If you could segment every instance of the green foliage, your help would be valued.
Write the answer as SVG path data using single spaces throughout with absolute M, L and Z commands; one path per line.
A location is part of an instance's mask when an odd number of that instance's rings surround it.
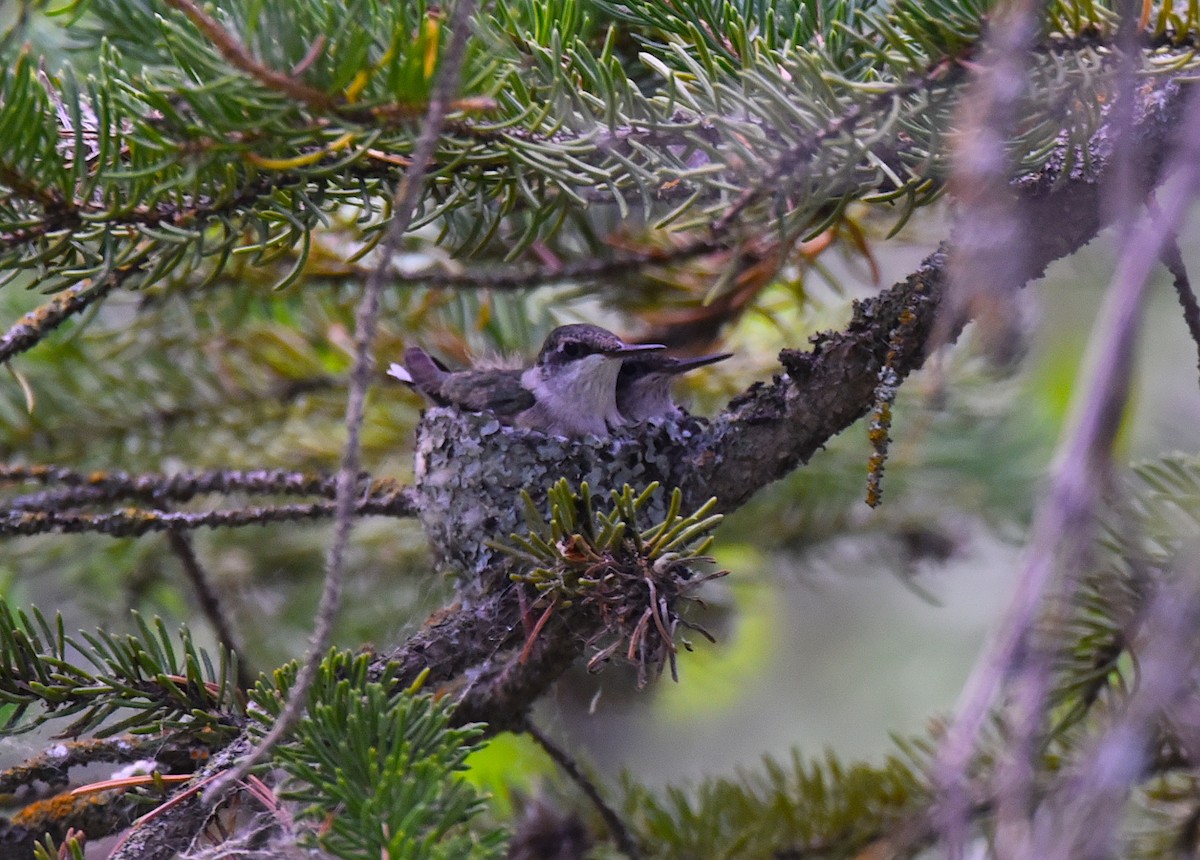
M 485 808 L 485 800 L 462 776 L 467 756 L 476 749 L 481 727 L 450 728 L 450 707 L 412 689 L 399 692 L 389 677 L 369 681 L 370 655 L 333 651 L 322 664 L 309 695 L 309 708 L 289 739 L 273 750 L 274 762 L 292 777 L 283 795 L 303 804 L 303 815 L 315 823 L 313 840 L 339 858 L 498 858 L 503 856 L 504 833 L 494 830 L 478 836 L 464 826 Z M 295 663 L 276 671 L 274 688 L 264 681 L 258 685 L 252 697 L 269 718 L 276 717 L 296 677 Z M 260 718 L 259 733 L 267 731 L 267 720 Z
M 904 818 L 923 808 L 929 797 L 911 755 L 889 757 L 882 766 L 842 763 L 830 752 L 821 760 L 807 761 L 794 751 L 789 764 L 766 758 L 760 771 L 742 773 L 735 779 L 707 780 L 693 791 L 669 787 L 662 798 L 637 785 L 628 785 L 625 802 L 626 816 L 656 858 L 710 858 L 714 860 L 764 860 L 784 856 L 835 858 L 864 857 L 869 845 Z
M 564 478 L 549 491 L 550 517 L 545 520 L 527 493 L 522 492 L 526 522 L 531 531 L 525 536 L 512 535 L 516 547 L 500 545 L 505 551 L 537 566 L 530 572 L 518 575 L 517 580 L 529 582 L 542 592 L 553 590 L 568 599 L 573 595 L 602 583 L 588 574 L 599 563 L 615 558 L 663 569 L 672 565 L 703 560 L 714 539 L 710 533 L 722 520 L 724 516 L 708 514 L 716 505 L 715 497 L 690 514 L 681 515 L 682 491 L 673 489 L 666 516 L 658 523 L 642 528 L 643 512 L 661 488 L 655 481 L 636 496 L 630 485 L 610 492 L 611 511 L 598 511 L 586 481 L 576 494 Z
M 1192 769 L 1160 773 L 1146 782 L 1136 796 L 1139 806 L 1134 815 L 1135 826 L 1130 828 L 1129 839 L 1124 843 L 1121 856 L 1130 860 L 1160 860 L 1194 854 L 1197 846 L 1196 824 L 1198 803 L 1200 799 L 1200 777 Z
M 736 233 L 756 237 L 768 226 L 782 237 L 812 236 L 837 219 L 848 201 L 900 202 L 904 213 L 936 196 L 946 169 L 945 128 L 962 82 L 961 65 L 979 50 L 987 8 L 974 0 L 889 4 L 852 0 L 666 4 L 566 2 L 549 9 L 533 0 L 505 0 L 480 13 L 465 60 L 464 93 L 438 152 L 415 227 L 435 225 L 442 245 L 465 255 L 518 257 L 536 241 L 601 248 L 615 215 L 678 232 L 707 226 L 737 203 Z M 302 276 L 314 240 L 340 211 L 353 211 L 363 243 L 349 254 L 369 251 L 386 219 L 389 189 L 413 144 L 413 119 L 423 111 L 445 38 L 441 17 L 423 4 L 308 0 L 283 8 L 241 0 L 213 7 L 219 39 L 161 0 L 89 0 L 66 28 L 75 41 L 76 65 L 39 73 L 39 56 L 7 46 L 0 96 L 0 266 L 7 278 L 22 270 L 51 291 L 87 278 L 149 285 L 176 271 L 216 277 L 236 254 L 261 265 L 283 262 L 280 285 Z M 1078 145 L 1095 126 L 1096 112 L 1080 109 L 1111 89 L 1113 4 L 1060 0 L 1043 12 L 1040 42 L 1031 57 L 1032 92 L 1013 153 L 1028 169 L 1044 164 L 1063 131 Z M 1196 58 L 1182 44 L 1196 32 L 1195 13 L 1164 4 L 1151 21 L 1160 38 L 1151 68 L 1190 69 Z
M 515 581 L 529 583 L 539 592 L 544 607 L 529 644 L 557 609 L 576 605 L 601 621 L 601 631 L 587 642 L 597 648 L 587 667 L 595 671 L 619 652 L 638 666 L 638 686 L 646 684 L 651 668 L 657 674 L 669 663 L 672 677 L 677 679 L 675 633 L 680 624 L 712 639 L 706 630 L 683 619 L 675 609 L 706 582 L 727 573 L 723 571 L 701 576 L 693 571 L 697 563 L 713 560 L 705 555 L 714 540 L 710 533 L 724 517 L 709 514 L 717 500 L 711 499 L 691 514 L 681 516 L 682 492 L 674 489 L 664 519 L 645 528 L 639 521 L 660 489 L 656 481 L 636 496 L 629 485 L 610 493 L 612 508 L 607 514 L 596 509 L 586 481 L 576 494 L 564 478 L 549 491 L 550 514 L 544 520 L 528 494 L 522 493 L 529 532 L 526 536 L 512 535 L 514 545 L 492 544 L 533 567 L 512 576 Z M 692 645 L 683 638 L 685 649 Z
M 1175 576 L 1182 548 L 1200 532 L 1200 460 L 1193 456 L 1173 455 L 1136 465 L 1126 480 L 1126 492 L 1105 517 L 1097 545 L 1098 557 L 1085 574 L 1072 600 L 1072 614 L 1063 632 L 1066 647 L 1060 659 L 1055 697 L 1060 729 L 1064 729 L 1083 719 L 1094 706 L 1114 694 L 1121 697 L 1136 687 L 1136 657 L 1134 653 L 1139 615 L 1158 584 Z
M 180 630 L 177 643 L 159 618 L 150 624 L 134 612 L 138 632 L 121 637 L 99 628 L 94 635 L 82 631 L 79 638 L 66 635 L 60 615 L 52 623 L 38 610 L 15 612 L 0 600 L 0 700 L 15 706 L 0 726 L 0 735 L 28 731 L 49 721 L 79 715 L 60 735 L 73 737 L 92 730 L 101 738 L 128 731 L 157 732 L 172 730 L 230 732 L 241 713 L 231 658 L 222 649 L 215 667 L 207 652 L 196 647 L 186 626 Z M 25 720 L 33 706 L 41 706 L 42 710 Z M 133 713 L 110 723 L 109 719 L 129 711 Z
M 50 835 L 46 835 L 41 842 L 35 843 L 33 849 L 34 860 L 85 860 L 83 840 L 75 836 L 69 837 L 59 846 Z

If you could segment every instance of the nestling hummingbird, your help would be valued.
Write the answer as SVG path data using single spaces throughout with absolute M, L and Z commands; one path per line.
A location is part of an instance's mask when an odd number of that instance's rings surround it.
M 562 436 L 603 435 L 625 423 L 616 405 L 616 381 L 624 357 L 665 349 L 659 344 L 631 345 L 605 329 L 593 325 L 579 324 L 557 327 L 547 337 L 533 365 L 526 369 L 475 369 L 451 372 L 417 346 L 405 350 L 405 367 L 393 363 L 388 374 L 412 386 L 437 405 L 450 405 L 466 411 L 490 412 L 505 423 Z
M 732 353 L 722 353 L 692 358 L 678 358 L 656 353 L 628 357 L 622 364 L 617 381 L 616 392 L 617 408 L 628 423 L 637 423 L 649 419 L 675 416 L 681 411 L 672 398 L 671 387 L 676 377 L 685 372 L 730 358 Z

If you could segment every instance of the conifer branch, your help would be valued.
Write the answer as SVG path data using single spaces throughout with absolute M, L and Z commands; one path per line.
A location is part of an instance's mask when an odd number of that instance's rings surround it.
M 138 537 L 149 533 L 181 529 L 190 530 L 201 528 L 233 528 L 336 517 L 337 506 L 332 502 L 314 502 L 305 504 L 266 506 L 191 512 L 136 508 L 93 514 L 62 511 L 0 510 L 0 537 L 27 536 L 50 533 L 97 533 L 115 537 Z M 406 492 L 353 501 L 353 516 L 412 517 L 416 512 L 414 501 Z
M 186 472 L 170 475 L 96 471 L 87 474 L 55 466 L 0 465 L 0 484 L 34 482 L 65 487 L 61 489 L 24 495 L 0 503 L 0 536 L 93 532 L 118 537 L 140 536 L 152 532 L 259 525 L 333 517 L 337 506 L 331 501 L 273 506 L 256 506 L 203 511 L 182 511 L 140 507 L 92 513 L 77 509 L 128 499 L 160 505 L 169 502 L 184 502 L 203 494 L 314 495 L 332 500 L 336 495 L 336 477 L 278 470 Z M 415 517 L 417 502 L 411 490 L 389 479 L 374 479 L 361 473 L 353 491 L 355 516 Z
M 441 61 L 429 106 L 410 164 L 395 192 L 392 217 L 379 249 L 380 261 L 367 280 L 356 316 L 355 349 L 345 420 L 347 436 L 337 482 L 334 533 L 329 547 L 326 576 L 309 648 L 293 689 L 271 728 L 251 752 L 228 773 L 221 776 L 207 794 L 218 800 L 231 785 L 238 782 L 290 731 L 304 709 L 308 695 L 327 647 L 340 602 L 346 550 L 355 512 L 354 487 L 359 470 L 359 441 L 371 371 L 371 350 L 375 333 L 380 295 L 390 275 L 391 260 L 412 224 L 424 187 L 426 173 L 440 137 L 449 102 L 458 89 L 470 27 L 470 17 L 476 5 L 474 0 L 458 0 L 451 17 L 451 42 Z
M 0 792 L 11 794 L 22 788 L 29 788 L 37 783 L 58 786 L 68 783 L 70 769 L 102 763 L 128 763 L 149 759 L 159 762 L 166 768 L 182 767 L 195 761 L 206 746 L 185 734 L 175 737 L 153 734 L 124 734 L 117 737 L 64 740 L 17 765 L 0 772 Z
M 266 67 L 251 56 L 246 48 L 234 36 L 206 12 L 190 0 L 164 0 L 167 4 L 183 13 L 218 50 L 229 63 L 266 87 L 298 101 L 319 112 L 330 111 L 335 105 L 334 99 L 327 94 L 306 85 L 290 76 Z
M 815 336 L 811 351 L 784 349 L 779 357 L 787 375 L 755 386 L 732 400 L 724 412 L 714 418 L 683 486 L 688 505 L 715 495 L 721 512 L 736 509 L 765 484 L 784 476 L 817 452 L 830 439 L 869 411 L 877 395 L 880 369 L 890 362 L 898 383 L 926 362 L 930 332 L 944 296 L 947 258 L 945 246 L 930 256 L 904 281 L 869 301 L 856 303 L 852 320 L 843 331 Z M 1106 222 L 1103 203 L 1111 175 L 1107 173 L 1110 129 L 1102 126 L 1089 145 L 1090 170 L 1086 179 L 1062 183 L 1060 170 L 1076 164 L 1080 157 L 1067 142 L 1052 158 L 1050 167 L 1016 181 L 1018 217 L 1022 222 L 1046 227 L 1031 235 L 1025 249 L 1027 278 L 1037 277 L 1051 261 L 1067 256 L 1093 239 Z M 1159 180 L 1181 108 L 1183 90 L 1177 82 L 1166 81 L 1142 94 L 1135 130 L 1140 142 L 1134 173 L 1139 187 L 1146 194 Z
M 35 483 L 52 486 L 61 485 L 63 490 L 21 496 L 8 501 L 9 510 L 59 510 L 127 498 L 157 502 L 190 500 L 199 495 L 212 494 L 288 495 L 315 496 L 333 499 L 336 493 L 336 477 L 321 473 L 295 472 L 281 469 L 189 471 L 169 474 L 158 473 L 132 474 L 126 472 L 97 470 L 85 473 L 67 468 L 49 465 L 0 464 L 0 484 Z M 408 490 L 391 478 L 372 478 L 368 473 L 360 473 L 357 494 L 363 498 L 388 498 L 403 495 Z
M 6 603 L 0 603 L 0 695 L 8 706 L 1 714 L 0 731 L 11 734 L 27 731 L 54 720 L 76 717 L 60 734 L 71 738 L 93 730 L 104 736 L 151 726 L 157 731 L 187 731 L 216 739 L 236 736 L 242 710 L 232 678 L 227 675 L 226 653 L 221 651 L 217 665 L 194 642 L 186 626 L 176 636 L 169 633 L 160 618 L 150 623 L 134 612 L 137 633 L 120 636 L 103 629 L 76 638 L 67 635 L 60 615 L 52 621 L 37 611 L 14 613 Z
M 938 118 L 957 91 L 962 66 L 976 50 L 984 22 L 968 15 L 949 23 L 906 9 L 874 16 L 850 4 L 818 28 L 825 50 L 784 48 L 763 36 L 752 63 L 738 58 L 687 72 L 715 76 L 714 98 L 738 100 L 736 122 L 703 94 L 687 91 L 682 102 L 664 101 L 649 87 L 626 80 L 591 80 L 606 101 L 603 111 L 575 99 L 580 73 L 589 76 L 617 59 L 564 32 L 572 62 L 544 62 L 544 48 L 518 26 L 515 41 L 496 46 L 497 56 L 519 76 L 528 60 L 538 69 L 531 98 L 563 91 L 572 102 L 570 122 L 550 119 L 527 105 L 504 104 L 505 115 L 493 124 L 454 120 L 435 164 L 420 224 L 441 220 L 454 244 L 471 254 L 488 244 L 458 231 L 464 214 L 488 237 L 504 223 L 520 231 L 509 256 L 557 230 L 598 201 L 626 209 L 639 197 L 645 218 L 672 220 L 663 208 L 677 199 L 709 213 L 678 229 L 691 243 L 673 253 L 681 260 L 729 243 L 734 232 L 751 235 L 782 211 L 789 236 L 820 229 L 822 220 L 850 200 L 903 201 L 906 211 L 935 197 L 946 160 L 935 140 L 912 138 L 912 130 Z M 192 200 L 181 188 L 158 200 L 105 208 L 108 164 L 90 165 L 85 194 L 70 202 L 58 186 L 29 186 L 32 162 L 5 164 L 12 189 L 43 211 L 39 219 L 20 206 L 0 217 L 0 234 L 19 258 L 48 252 L 23 246 L 80 226 L 80 213 L 87 212 L 85 237 L 129 242 L 129 233 L 156 244 L 156 253 L 178 251 L 172 265 L 192 266 L 197 258 L 176 247 L 184 238 L 218 266 L 249 229 L 272 235 L 264 253 L 304 244 L 328 206 L 356 196 L 369 211 L 379 184 L 408 160 L 391 153 L 408 145 L 402 134 L 378 139 L 328 119 L 286 114 L 287 142 L 264 138 L 260 130 L 229 127 L 200 140 L 180 134 L 179 118 L 159 117 L 146 105 L 103 130 L 72 128 L 63 118 L 56 132 L 76 138 L 76 152 L 40 156 L 68 171 L 102 141 L 124 154 L 123 139 L 142 126 L 168 149 L 200 164 L 213 193 Z M 1113 47 L 1108 7 L 1064 4 L 1050 9 L 1035 51 L 1049 95 L 1030 136 L 1064 124 L 1076 142 L 1089 130 L 1085 121 L 1061 116 L 1063 105 L 1073 103 L 1076 84 L 1103 87 L 1105 78 L 1070 69 L 1072 52 L 1095 54 L 1102 69 Z M 262 66 L 228 29 L 188 0 L 174 4 L 200 25 L 225 62 L 282 93 L 304 83 Z M 798 62 L 833 87 L 819 98 L 779 77 L 779 69 Z M 418 103 L 332 106 L 340 111 L 367 111 L 373 130 L 392 113 L 407 123 Z M 522 286 L 532 278 L 554 280 L 554 271 L 463 277 L 460 285 Z M 1159 28 L 1141 39 L 1147 51 L 1186 51 L 1187 34 Z M 675 39 L 695 39 L 698 33 L 669 14 L 659 24 Z M 296 65 L 311 66 L 338 46 L 308 44 Z M 844 66 L 847 45 L 879 62 L 879 75 L 860 62 Z M 319 107 L 341 99 L 315 90 L 294 95 Z M 680 61 L 670 45 L 651 45 L 665 69 Z M 745 35 L 757 29 L 743 10 L 726 23 Z M 40 87 L 29 68 L 19 66 L 12 87 Z M 226 170 L 230 150 L 240 162 L 262 162 L 256 170 Z M 604 275 L 638 263 L 630 259 L 598 265 Z M 450 105 L 463 111 L 487 108 L 486 98 Z M 51 259 L 46 278 L 67 267 L 66 259 Z M 224 236 L 214 245 L 204 226 L 221 226 Z M 529 192 L 533 175 L 548 184 L 536 195 Z M 213 58 L 188 57 L 211 73 Z M 767 170 L 749 176 L 748 164 L 767 163 Z M 780 114 L 778 105 L 792 100 L 798 109 Z M 780 208 L 754 206 L 773 198 Z M 61 118 L 64 98 L 53 94 Z M 1045 150 L 1045 139 L 1026 141 Z M 673 153 L 692 152 L 686 163 Z M 367 79 L 382 72 L 364 68 Z
M 110 292 L 136 273 L 136 268 L 127 268 L 110 274 L 97 282 L 82 282 L 57 295 L 44 305 L 26 314 L 0 337 L 0 364 L 8 362 L 12 357 L 33 347 L 63 323 L 104 299 Z
M 289 75 L 270 69 L 254 58 L 246 47 L 228 30 L 191 0 L 163 0 L 169 5 L 178 10 L 205 35 L 231 65 L 245 73 L 268 89 L 280 93 L 305 105 L 316 113 L 337 113 L 348 118 L 363 121 L 373 120 L 394 123 L 415 120 L 428 108 L 428 104 L 409 104 L 393 103 L 362 108 L 343 98 L 338 98 L 298 81 L 296 77 L 311 63 L 324 47 L 322 39 L 316 40 L 305 57 Z M 491 99 L 475 98 L 450 101 L 448 111 L 482 111 L 492 109 L 495 105 Z M 459 123 L 455 129 L 471 131 L 468 123 Z
M 1191 560 L 1182 562 L 1170 581 L 1164 582 L 1140 613 L 1137 650 L 1138 681 L 1128 698 L 1084 748 L 1077 750 L 1074 767 L 1064 770 L 1041 803 L 1023 810 L 1013 856 L 1037 857 L 1052 860 L 1099 856 L 1110 851 L 1132 788 L 1172 766 L 1161 754 L 1170 742 L 1163 725 L 1182 724 L 1184 733 L 1196 731 L 1195 716 L 1177 716 L 1181 710 L 1186 714 L 1195 700 L 1193 680 L 1200 660 L 1200 569 Z
M 76 856 L 60 849 L 74 835 L 80 847 L 85 840 L 81 834 L 109 833 L 118 832 L 134 823 L 144 808 L 143 801 L 138 795 L 114 791 L 96 795 L 77 796 L 69 795 L 58 795 L 28 804 L 15 815 L 10 823 L 0 823 L 0 850 L 7 859 L 36 858 L 35 847 L 60 844 L 59 852 L 50 852 L 42 856 L 64 858 Z

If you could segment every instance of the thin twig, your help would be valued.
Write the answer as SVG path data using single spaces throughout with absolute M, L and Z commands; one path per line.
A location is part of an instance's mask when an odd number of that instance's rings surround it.
M 1027 246 L 1027 225 L 1021 221 L 1016 190 L 1010 183 L 1015 161 L 1009 145 L 1029 97 L 1028 63 L 1039 25 L 1040 3 L 1030 0 L 1015 0 L 999 5 L 976 71 L 956 110 L 952 173 L 948 186 L 958 208 L 951 244 L 949 292 L 933 333 L 933 346 L 945 345 L 966 319 L 973 319 L 989 353 L 1002 358 L 1014 341 L 1015 295 L 1028 279 L 1026 256 L 1020 250 Z
M 98 283 L 82 282 L 58 294 L 50 301 L 26 314 L 0 337 L 0 364 L 8 362 L 12 357 L 33 347 L 51 332 L 73 316 L 77 315 L 105 297 L 137 269 L 132 268 L 115 271 Z
M 182 13 L 196 26 L 228 62 L 271 90 L 281 93 L 318 111 L 329 111 L 335 106 L 335 100 L 326 93 L 306 85 L 290 76 L 266 67 L 251 56 L 246 48 L 227 30 L 206 12 L 190 0 L 165 0 L 168 4 Z
M 523 729 L 547 754 L 580 789 L 595 807 L 605 822 L 614 841 L 620 851 L 632 860 L 640 860 L 642 854 L 637 842 L 616 811 L 604 800 L 594 782 L 584 774 L 576 761 L 566 750 L 556 744 L 546 735 L 527 717 L 524 722 Z
M 150 758 L 175 764 L 193 760 L 198 744 L 192 739 L 177 738 L 160 734 L 146 735 L 122 734 L 115 737 L 64 740 L 45 751 L 0 772 L 0 792 L 10 794 L 39 782 L 55 785 L 66 783 L 71 769 L 102 763 L 125 763 Z
M 5 503 L 9 510 L 62 510 L 130 498 L 153 502 L 188 501 L 199 495 L 220 494 L 315 496 L 331 499 L 336 497 L 336 476 L 276 469 L 186 471 L 172 474 L 156 473 L 131 474 L 126 472 L 97 470 L 86 473 L 50 464 L 32 465 L 0 464 L 0 484 L 36 483 L 61 489 L 15 497 Z M 373 499 L 380 500 L 405 491 L 405 487 L 392 479 L 374 478 L 363 472 L 359 477 L 359 492 L 365 501 Z
M 441 272 L 406 275 L 397 275 L 403 280 L 434 289 L 465 289 L 520 290 L 558 283 L 569 284 L 574 288 L 582 281 L 611 278 L 650 266 L 669 265 L 708 254 L 727 250 L 727 243 L 706 237 L 698 237 L 674 248 L 651 248 L 641 252 L 628 253 L 606 258 L 588 257 L 568 264 L 540 266 L 522 265 L 475 270 L 457 273 Z
M 376 327 L 380 295 L 391 274 L 391 262 L 411 223 L 424 188 L 426 171 L 433 158 L 450 100 L 459 85 L 475 0 L 459 0 L 451 16 L 451 41 L 441 60 L 425 120 L 412 154 L 412 162 L 396 189 L 392 220 L 378 249 L 379 263 L 367 280 L 356 316 L 355 358 L 350 381 L 345 423 L 347 438 L 338 477 L 334 531 L 329 550 L 325 583 L 308 652 L 287 700 L 274 725 L 258 746 L 212 786 L 206 797 L 217 801 L 230 786 L 237 783 L 287 734 L 304 709 L 310 687 L 327 648 L 340 601 L 345 569 L 345 553 L 354 519 L 355 489 L 359 472 L 359 442 L 367 390 L 372 376 L 371 351 Z
M 177 529 L 169 529 L 166 534 L 172 550 L 180 561 L 182 568 L 193 589 L 203 613 L 215 631 L 220 642 L 236 659 L 238 684 L 240 689 L 249 690 L 256 680 L 248 664 L 244 647 L 223 604 L 217 588 L 208 572 L 197 557 L 190 534 Z
M 0 510 L 0 537 L 23 536 L 51 533 L 98 533 L 116 537 L 137 537 L 153 532 L 181 529 L 237 527 L 322 518 L 336 516 L 337 508 L 334 502 L 315 503 L 193 512 L 130 508 L 112 512 L 92 514 L 57 511 Z M 403 492 L 382 497 L 353 501 L 352 513 L 355 517 L 371 515 L 403 517 L 415 516 L 417 507 L 411 493 Z
M 1182 220 L 1200 184 L 1200 92 L 1192 93 L 1180 128 L 1179 145 L 1164 180 L 1162 213 L 1143 216 L 1125 245 L 1092 336 L 1072 409 L 1072 420 L 1060 443 L 1049 489 L 1036 514 L 1015 594 L 1000 626 L 980 657 L 963 691 L 955 718 L 946 732 L 933 766 L 934 783 L 942 799 L 938 817 L 939 829 L 948 836 L 951 849 L 960 844 L 969 809 L 969 773 L 975 741 L 986 722 L 994 700 L 1025 649 L 1036 618 L 1063 559 L 1077 566 L 1089 550 L 1094 508 L 1107 467 L 1122 408 L 1127 400 L 1134 340 L 1144 307 L 1143 295 L 1152 270 Z
M 1010 143 L 1030 96 L 1028 66 L 1039 27 L 1041 4 L 1035 0 L 1012 0 L 998 5 L 976 71 L 956 110 L 952 176 L 948 184 L 959 213 L 951 241 L 948 290 L 932 335 L 932 347 L 944 346 L 968 318 L 974 320 L 975 330 L 989 355 L 1000 361 L 1011 360 L 1013 346 L 1018 340 L 1017 294 L 1028 279 L 1027 235 L 1031 228 L 1021 217 L 1017 190 L 1011 183 L 1015 163 Z M 1002 823 L 1024 815 L 1032 785 L 1032 749 L 1048 681 L 1042 656 L 1031 647 L 1020 666 L 1019 681 L 1013 685 L 1012 737 L 996 766 L 996 855 L 1001 860 L 1014 860 L 1007 850 L 1012 837 Z M 967 817 L 947 817 L 944 823 L 948 856 L 961 857 L 967 837 Z M 947 808 L 969 809 L 970 799 L 963 796 L 948 803 Z
M 422 104 L 394 103 L 364 107 L 304 84 L 298 78 L 315 60 L 324 48 L 323 36 L 316 40 L 289 75 L 267 67 L 253 57 L 248 49 L 235 36 L 191 0 L 165 0 L 168 4 L 184 14 L 204 35 L 226 60 L 270 90 L 284 94 L 318 112 L 335 112 L 350 119 L 363 120 L 373 119 L 389 124 L 411 121 L 428 108 Z M 496 109 L 496 101 L 486 97 L 473 97 L 447 103 L 446 111 L 482 112 Z
M 1183 313 L 1183 317 L 1193 341 L 1200 354 L 1200 304 L 1198 304 L 1196 295 L 1190 283 L 1190 279 L 1176 239 L 1172 238 L 1163 250 L 1162 261 L 1173 277 L 1173 282 Z

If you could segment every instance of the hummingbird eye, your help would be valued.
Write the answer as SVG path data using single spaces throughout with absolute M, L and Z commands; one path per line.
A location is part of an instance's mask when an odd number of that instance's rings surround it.
M 568 358 L 577 358 L 582 356 L 584 351 L 583 345 L 575 341 L 569 341 L 562 344 L 561 349 L 562 354 Z

